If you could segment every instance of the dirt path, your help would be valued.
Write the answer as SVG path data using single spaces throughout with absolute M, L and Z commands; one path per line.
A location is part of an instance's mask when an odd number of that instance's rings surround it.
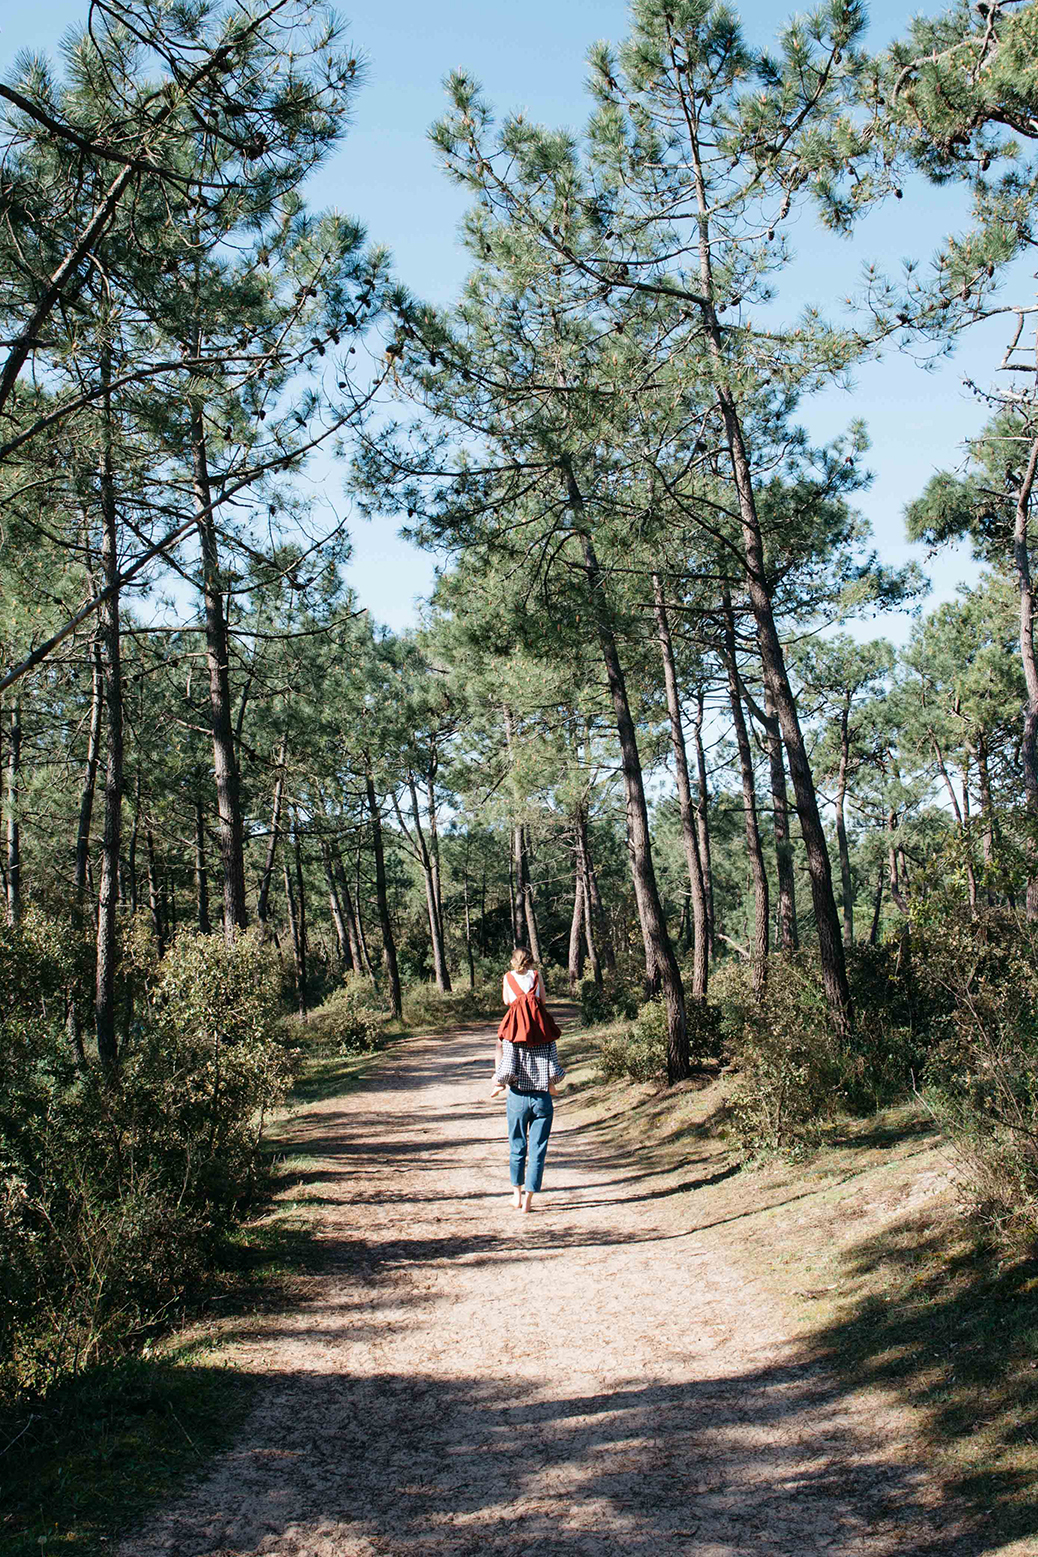
M 388 1055 L 360 1091 L 309 1108 L 290 1125 L 290 1138 L 315 1159 L 305 1174 L 320 1205 L 327 1266 L 298 1312 L 263 1317 L 232 1346 L 235 1362 L 269 1380 L 237 1444 L 181 1502 L 121 1546 L 121 1557 L 259 1557 L 420 1557 L 434 1553 L 553 1557 L 686 1553 L 701 1556 L 971 1557 L 990 1548 L 967 1534 L 911 1444 L 905 1415 L 876 1392 L 852 1392 L 799 1356 L 771 1299 L 725 1262 L 709 1239 L 717 1176 L 708 1157 L 686 1160 L 678 1174 L 651 1174 L 561 1099 L 539 1211 L 523 1218 L 510 1208 L 503 1107 L 485 1102 L 490 1042 L 485 1031 L 409 1041 Z

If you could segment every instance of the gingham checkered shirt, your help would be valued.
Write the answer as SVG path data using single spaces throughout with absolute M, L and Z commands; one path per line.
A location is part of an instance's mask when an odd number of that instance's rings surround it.
M 515 1045 L 504 1039 L 502 1056 L 494 1075 L 494 1082 L 505 1084 L 520 1093 L 542 1092 L 548 1090 L 549 1083 L 562 1081 L 566 1073 L 559 1063 L 556 1042 L 532 1047 L 528 1045 Z

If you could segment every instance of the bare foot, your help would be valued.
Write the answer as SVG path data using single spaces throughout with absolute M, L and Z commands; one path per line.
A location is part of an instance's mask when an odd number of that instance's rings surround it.
M 532 1211 L 533 1207 L 533 1191 L 523 1191 L 521 1199 L 520 1209 L 524 1213 L 528 1213 Z
M 512 1198 L 513 1207 L 517 1209 L 521 1208 L 522 1193 L 519 1187 L 513 1187 Z

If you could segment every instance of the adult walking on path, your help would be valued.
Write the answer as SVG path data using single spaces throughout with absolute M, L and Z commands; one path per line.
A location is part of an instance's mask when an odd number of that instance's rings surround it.
M 511 969 L 503 978 L 503 994 L 507 1012 L 499 1029 L 494 1096 L 507 1087 L 507 1113 L 513 1205 L 525 1214 L 533 1210 L 533 1196 L 541 1190 L 546 1153 L 554 1116 L 554 1097 L 565 1072 L 560 1063 L 555 1038 L 559 1030 L 546 1008 L 543 980 L 526 948 L 515 949 Z
M 889 1390 L 850 1385 L 803 1351 L 790 1317 L 751 1266 L 736 1264 L 720 1240 L 734 1218 L 768 1213 L 731 1204 L 732 1179 L 718 1169 L 718 1147 L 696 1135 L 673 1165 L 571 1100 L 552 1137 L 552 1217 L 520 1217 L 497 1192 L 491 1171 L 500 1148 L 499 1117 L 485 1107 L 487 1050 L 493 1030 L 484 1026 L 407 1040 L 384 1054 L 360 1089 L 308 1106 L 286 1124 L 280 1144 L 299 1156 L 299 1177 L 286 1196 L 313 1195 L 320 1263 L 292 1307 L 227 1322 L 213 1365 L 233 1365 L 259 1382 L 254 1408 L 236 1440 L 180 1499 L 122 1542 L 118 1557 L 525 1557 L 932 1557 L 986 1557 L 993 1549 L 932 1471 L 911 1410 Z

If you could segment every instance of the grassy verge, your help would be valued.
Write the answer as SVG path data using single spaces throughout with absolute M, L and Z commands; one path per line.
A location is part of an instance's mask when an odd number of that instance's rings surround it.
M 785 1311 L 795 1343 L 806 1358 L 825 1363 L 848 1388 L 876 1385 L 902 1403 L 947 1489 L 964 1497 L 984 1529 L 985 1550 L 1015 1557 L 1038 1550 L 1038 1256 L 995 1243 L 964 1213 L 957 1189 L 959 1165 L 930 1118 L 911 1102 L 869 1118 L 839 1120 L 822 1145 L 793 1159 L 776 1156 L 749 1161 L 721 1132 L 726 1079 L 708 1074 L 672 1090 L 596 1080 L 595 1050 L 601 1034 L 574 1032 L 566 1039 L 570 1082 L 594 1129 L 608 1133 L 639 1166 L 680 1175 L 674 1189 L 685 1225 L 697 1230 L 697 1246 L 714 1248 Z

